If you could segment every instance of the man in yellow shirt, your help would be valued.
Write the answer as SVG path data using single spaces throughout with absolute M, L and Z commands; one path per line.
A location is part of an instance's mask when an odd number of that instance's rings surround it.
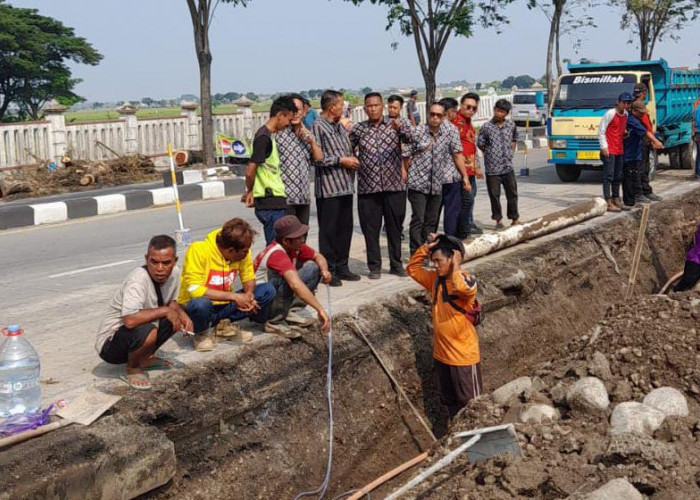
M 430 292 L 432 300 L 432 317 L 434 332 L 434 372 L 436 383 L 441 395 L 441 401 L 447 406 L 451 419 L 472 399 L 480 395 L 482 390 L 482 382 L 479 347 L 477 333 L 468 314 L 475 307 L 477 290 L 476 279 L 460 269 L 464 253 L 463 242 L 455 237 L 432 233 L 427 240 L 412 256 L 407 267 L 407 274 Z M 423 263 L 427 256 L 434 265 L 436 270 L 423 269 Z
M 188 314 L 194 325 L 194 348 L 199 351 L 208 351 L 214 348 L 212 329 L 223 319 L 227 319 L 234 323 L 247 317 L 258 323 L 264 323 L 268 318 L 272 301 L 276 293 L 275 289 L 270 283 L 256 285 L 252 256 L 250 249 L 256 233 L 244 219 L 235 218 L 226 222 L 223 227 L 208 234 L 205 240 L 192 243 L 188 249 L 184 261 L 178 302 Z M 238 275 L 242 284 L 242 290 L 233 292 L 233 283 Z

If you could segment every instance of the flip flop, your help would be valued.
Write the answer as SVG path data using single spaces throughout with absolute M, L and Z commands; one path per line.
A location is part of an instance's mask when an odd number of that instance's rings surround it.
M 143 373 L 132 374 L 128 374 L 124 373 L 119 376 L 120 380 L 124 381 L 130 387 L 135 390 L 142 391 L 146 391 L 151 389 L 150 379 L 147 373 Z M 147 385 L 138 385 L 134 384 L 134 381 L 143 381 L 147 382 Z
M 169 370 L 173 368 L 175 364 L 170 361 L 160 357 L 156 357 L 156 361 L 150 365 L 141 369 L 145 372 L 151 371 L 158 370 Z

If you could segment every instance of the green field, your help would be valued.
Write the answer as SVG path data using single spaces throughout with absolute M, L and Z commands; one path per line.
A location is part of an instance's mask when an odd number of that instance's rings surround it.
M 118 119 L 120 115 L 116 110 L 104 109 L 90 110 L 70 111 L 66 113 L 66 123 L 84 122 L 105 121 Z M 181 115 L 181 109 L 178 107 L 167 107 L 165 108 L 141 108 L 137 111 L 136 115 L 138 119 L 145 119 L 169 117 L 177 117 Z M 214 106 L 213 111 L 215 113 L 223 114 L 235 112 L 238 108 L 232 104 L 222 104 L 224 105 Z M 253 105 L 253 111 L 265 111 L 269 110 L 270 102 L 261 102 Z

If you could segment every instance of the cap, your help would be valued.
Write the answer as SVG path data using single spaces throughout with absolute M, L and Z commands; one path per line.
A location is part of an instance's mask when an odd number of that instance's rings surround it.
M 277 220 L 274 225 L 273 228 L 278 238 L 297 238 L 307 234 L 309 229 L 308 225 L 302 224 L 296 216 L 292 215 L 286 215 Z
M 418 91 L 414 89 L 410 91 L 410 96 L 413 96 L 418 95 Z
M 455 250 L 460 252 L 463 257 L 465 254 L 465 250 L 463 242 L 459 238 L 452 236 L 441 234 L 437 239 L 438 243 L 436 248 L 441 248 L 441 249 L 454 251 Z
M 634 100 L 632 95 L 628 92 L 624 92 L 620 94 L 618 98 L 618 101 L 622 101 L 631 102 Z
M 642 83 L 637 83 L 639 84 L 635 84 L 633 94 L 636 97 L 643 94 L 643 93 L 647 91 L 647 89 L 646 85 Z
M 634 101 L 631 106 L 632 111 L 636 111 L 642 113 L 646 113 L 646 107 L 644 103 L 640 101 Z

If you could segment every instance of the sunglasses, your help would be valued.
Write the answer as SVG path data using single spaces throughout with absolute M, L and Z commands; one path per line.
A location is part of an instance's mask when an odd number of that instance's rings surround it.
M 462 107 L 466 110 L 475 111 L 479 108 L 477 106 L 467 105 L 466 105 Z
M 430 117 L 442 118 L 444 115 L 441 113 L 435 113 L 431 112 L 430 115 Z

